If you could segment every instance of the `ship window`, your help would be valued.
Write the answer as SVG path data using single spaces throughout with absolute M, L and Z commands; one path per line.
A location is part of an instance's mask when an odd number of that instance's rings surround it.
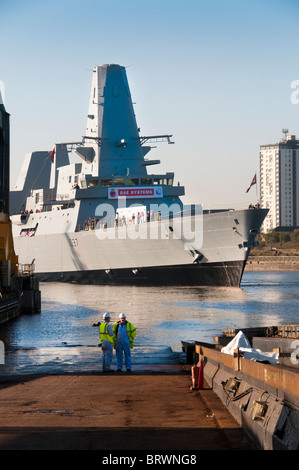
M 88 187 L 98 187 L 99 185 L 99 180 L 97 179 L 92 179 L 88 181 Z
M 31 228 L 22 229 L 20 233 L 21 238 L 22 237 L 27 236 L 31 237 L 34 236 L 38 226 L 38 222 L 35 227 Z
M 151 185 L 152 183 L 152 179 L 148 178 L 142 178 L 141 181 L 141 185 Z
M 128 179 L 127 184 L 130 186 L 138 186 L 139 184 L 139 179 Z
M 119 186 L 123 185 L 123 187 L 126 183 L 125 179 L 121 178 L 117 179 L 114 179 L 114 184 L 115 186 Z
M 154 180 L 154 184 L 158 184 L 159 185 L 163 184 L 163 179 L 161 178 L 155 178 Z
M 112 186 L 112 180 L 101 180 L 101 186 L 105 187 L 108 186 Z

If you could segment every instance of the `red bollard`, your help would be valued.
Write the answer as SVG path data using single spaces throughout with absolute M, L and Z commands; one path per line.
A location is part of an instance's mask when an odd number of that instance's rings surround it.
M 203 389 L 204 377 L 204 363 L 202 358 L 200 362 L 200 363 L 198 383 L 198 389 Z
M 200 367 L 199 367 L 196 365 L 192 366 L 191 370 L 192 376 L 192 385 L 190 388 L 190 390 L 198 390 L 203 389 L 204 377 L 204 363 L 202 358 L 200 362 Z

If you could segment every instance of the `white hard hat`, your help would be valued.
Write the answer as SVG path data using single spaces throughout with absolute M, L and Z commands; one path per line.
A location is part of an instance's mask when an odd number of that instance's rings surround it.
M 111 318 L 111 316 L 109 312 L 106 312 L 103 316 L 104 321 L 106 318 Z
M 126 318 L 126 315 L 123 313 L 122 312 L 119 316 L 119 318 Z

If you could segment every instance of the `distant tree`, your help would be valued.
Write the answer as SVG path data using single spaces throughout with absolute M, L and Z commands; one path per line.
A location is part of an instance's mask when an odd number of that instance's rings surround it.
M 285 232 L 281 232 L 280 235 L 280 241 L 281 243 L 285 243 L 292 240 L 291 239 L 291 238 L 289 233 Z
M 267 243 L 279 243 L 280 241 L 279 233 L 277 232 L 267 232 L 269 233 L 265 234 L 265 238 Z
M 299 242 L 299 229 L 295 229 L 294 232 L 293 232 L 291 237 L 292 241 Z

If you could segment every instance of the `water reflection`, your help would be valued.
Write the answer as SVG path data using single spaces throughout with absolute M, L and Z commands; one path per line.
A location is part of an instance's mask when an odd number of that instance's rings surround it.
M 247 272 L 244 276 L 241 288 L 177 288 L 106 286 L 83 286 L 75 284 L 45 283 L 41 284 L 42 298 L 42 314 L 22 316 L 0 327 L 0 339 L 4 342 L 6 350 L 6 365 L 1 367 L 0 372 L 11 371 L 31 372 L 42 367 L 49 371 L 100 370 L 101 352 L 98 346 L 99 340 L 98 327 L 92 326 L 102 319 L 102 315 L 106 310 L 112 314 L 112 321 L 116 321 L 120 312 L 125 312 L 128 318 L 137 328 L 137 334 L 133 356 L 134 363 L 159 363 L 174 362 L 181 358 L 181 340 L 197 340 L 213 342 L 213 336 L 220 334 L 223 328 L 243 328 L 253 326 L 267 326 L 291 323 L 298 323 L 299 281 L 299 273 L 259 273 Z

